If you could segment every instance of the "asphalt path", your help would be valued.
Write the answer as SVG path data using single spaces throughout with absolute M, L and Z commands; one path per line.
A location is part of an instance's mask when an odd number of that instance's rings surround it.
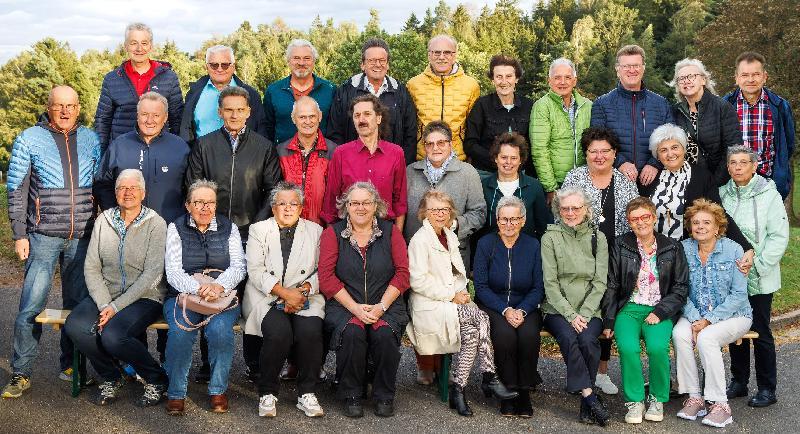
M 395 418 L 383 419 L 373 415 L 371 402 L 365 402 L 366 417 L 354 421 L 343 416 L 340 402 L 336 400 L 329 384 L 319 384 L 317 395 L 327 414 L 322 418 L 308 418 L 295 408 L 296 392 L 293 382 L 284 383 L 279 396 L 278 417 L 269 419 L 257 416 L 258 397 L 253 385 L 246 380 L 241 352 L 241 335 L 237 335 L 237 352 L 231 372 L 229 390 L 230 412 L 222 415 L 209 412 L 205 386 L 190 383 L 186 414 L 180 418 L 166 415 L 163 405 L 142 410 L 132 403 L 143 391 L 139 383 L 128 383 L 116 404 L 105 407 L 94 406 L 88 399 L 97 390 L 91 387 L 76 398 L 70 397 L 70 384 L 58 379 L 58 333 L 47 326 L 43 331 L 31 387 L 21 398 L 0 400 L 0 433 L 127 433 L 282 432 L 286 433 L 429 432 L 489 432 L 493 433 L 524 432 L 774 432 L 792 433 L 800 432 L 799 398 L 796 392 L 800 386 L 800 332 L 792 329 L 785 333 L 778 351 L 779 403 L 765 409 L 753 409 L 746 406 L 746 398 L 731 401 L 734 423 L 724 430 L 718 430 L 674 417 L 681 405 L 675 400 L 666 404 L 663 423 L 624 424 L 624 407 L 621 395 L 605 398 L 613 418 L 605 429 L 577 423 L 579 399 L 563 391 L 565 372 L 562 360 L 557 357 L 541 357 L 538 368 L 545 382 L 532 395 L 534 414 L 532 419 L 500 417 L 495 400 L 483 398 L 479 388 L 479 374 L 474 372 L 465 393 L 476 416 L 469 418 L 460 417 L 439 400 L 435 388 L 416 384 L 413 350 L 405 347 L 399 371 Z M 5 385 L 10 375 L 9 358 L 11 353 L 13 324 L 19 298 L 19 289 L 0 289 L 4 301 L 0 306 L 0 382 Z M 613 357 L 609 374 L 618 385 L 620 380 L 618 360 Z M 60 295 L 57 289 L 51 294 L 48 307 L 60 307 Z M 333 370 L 332 354 L 325 367 L 330 374 Z M 155 332 L 150 332 L 151 348 L 155 348 Z M 196 360 L 200 354 L 195 346 Z M 190 373 L 192 379 L 195 365 Z

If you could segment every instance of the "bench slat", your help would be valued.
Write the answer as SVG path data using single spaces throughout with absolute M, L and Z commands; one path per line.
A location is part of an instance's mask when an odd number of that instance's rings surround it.
M 35 318 L 35 323 L 45 324 L 49 324 L 56 330 L 60 329 L 64 324 L 71 311 L 70 310 L 50 309 L 46 309 Z M 168 324 L 162 319 L 161 319 L 148 326 L 148 329 L 163 330 L 168 330 Z M 233 326 L 234 331 L 241 331 L 242 329 L 238 323 Z

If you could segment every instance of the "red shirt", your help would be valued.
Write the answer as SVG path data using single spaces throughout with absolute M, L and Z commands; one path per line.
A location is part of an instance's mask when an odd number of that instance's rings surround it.
M 405 159 L 403 150 L 400 146 L 380 139 L 376 149 L 371 155 L 366 145 L 359 139 L 337 147 L 329 165 L 325 197 L 320 218 L 327 223 L 331 224 L 339 220 L 336 207 L 336 199 L 353 183 L 361 181 L 371 181 L 375 186 L 380 196 L 387 204 L 388 209 L 387 220 L 394 220 L 399 216 L 405 215 L 407 211 L 407 189 Z
M 150 80 L 154 77 L 156 68 L 162 64 L 153 60 L 150 60 L 150 69 L 141 75 L 136 71 L 134 69 L 130 61 L 126 61 L 124 65 L 124 69 L 128 78 L 129 78 L 135 89 L 138 97 L 139 96 L 148 91 Z

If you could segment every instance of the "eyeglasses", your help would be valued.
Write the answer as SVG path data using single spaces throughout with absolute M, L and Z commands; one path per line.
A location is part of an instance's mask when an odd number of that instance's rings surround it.
M 348 202 L 349 206 L 355 208 L 364 207 L 366 208 L 371 206 L 375 204 L 375 201 L 370 200 L 366 200 L 364 201 L 350 201 Z
M 433 141 L 425 141 L 424 143 L 425 147 L 433 147 L 435 146 L 441 148 L 446 148 L 450 146 L 451 141 L 449 140 L 441 139 L 443 140 Z
M 560 206 L 560 212 L 563 213 L 575 213 L 583 209 L 586 205 L 583 205 L 578 207 L 576 206 Z
M 692 73 L 694 74 L 689 74 L 682 76 L 677 77 L 676 80 L 679 83 L 690 82 L 701 76 L 703 76 L 703 74 L 697 73 Z
M 142 188 L 138 186 L 122 186 L 114 188 L 117 193 L 135 192 L 134 193 L 139 191 L 143 189 Z
M 644 68 L 644 64 L 620 64 L 619 67 L 620 68 L 624 70 L 640 70 Z
M 224 63 L 219 63 L 213 62 L 215 63 L 207 63 L 208 66 L 213 70 L 218 70 L 227 71 L 230 66 L 234 64 L 228 62 Z
M 215 201 L 208 201 L 196 200 L 191 202 L 191 205 L 195 208 L 201 210 L 207 208 L 211 209 L 216 208 L 217 202 Z
M 289 208 L 296 208 L 301 206 L 302 205 L 298 202 L 279 202 L 274 205 L 278 207 Z
M 311 56 L 303 56 L 305 57 L 297 56 L 292 56 L 289 61 L 296 62 L 311 62 L 315 59 Z
M 756 72 L 752 73 L 740 73 L 738 76 L 743 79 L 746 80 L 752 79 L 757 80 L 762 79 L 760 78 L 764 75 L 763 74 L 762 72 Z
M 369 65 L 373 65 L 382 66 L 388 64 L 388 59 L 382 58 L 374 58 L 372 59 L 365 59 L 365 63 Z
M 502 217 L 497 219 L 498 223 L 498 224 L 505 225 L 516 225 L 520 223 L 524 218 L 522 217 Z
M 432 213 L 433 214 L 443 214 L 451 212 L 451 208 L 447 207 L 445 208 L 430 208 L 425 211 Z
M 52 104 L 49 108 L 54 111 L 60 112 L 65 110 L 70 113 L 76 111 L 78 107 L 78 104 Z
M 591 150 L 587 153 L 593 156 L 599 156 L 597 155 L 607 156 L 614 150 L 610 148 L 606 148 L 608 149 Z
M 653 215 L 651 214 L 645 214 L 638 217 L 629 216 L 628 219 L 630 223 L 638 223 L 636 222 L 648 223 L 652 221 L 653 219 Z
M 429 54 L 436 58 L 441 57 L 439 56 L 451 57 L 456 54 L 456 51 L 444 50 L 429 50 Z

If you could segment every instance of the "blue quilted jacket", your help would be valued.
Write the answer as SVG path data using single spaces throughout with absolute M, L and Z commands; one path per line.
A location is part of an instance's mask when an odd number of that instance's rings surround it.
M 9 215 L 14 240 L 27 238 L 27 233 L 38 233 L 49 236 L 69 239 L 82 237 L 91 233 L 94 217 L 94 204 L 92 196 L 93 178 L 99 167 L 101 153 L 98 138 L 94 131 L 80 125 L 65 134 L 55 129 L 45 120 L 19 134 L 13 144 L 7 181 Z
M 616 157 L 615 168 L 626 162 L 633 162 L 639 171 L 646 163 L 660 169 L 661 165 L 649 150 L 649 137 L 656 128 L 666 123 L 674 123 L 674 119 L 671 106 L 664 97 L 646 89 L 643 84 L 640 91 L 628 91 L 618 84 L 616 88 L 598 98 L 593 104 L 591 114 L 591 127 L 609 127 L 618 136 L 621 148 Z
M 137 105 L 139 98 L 132 83 L 126 74 L 123 64 L 105 75 L 102 86 L 95 117 L 95 128 L 100 140 L 102 150 L 105 151 L 109 143 L 119 136 L 135 129 Z M 169 131 L 174 134 L 179 134 L 184 102 L 177 75 L 173 72 L 169 63 L 158 61 L 161 65 L 155 68 L 154 76 L 149 83 L 147 91 L 156 91 L 168 99 L 168 121 Z

